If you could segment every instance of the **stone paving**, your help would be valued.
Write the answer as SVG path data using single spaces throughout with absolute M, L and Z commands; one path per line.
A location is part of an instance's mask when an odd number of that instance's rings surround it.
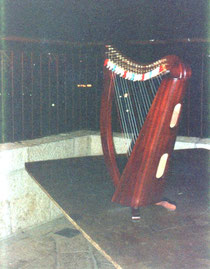
M 4 240 L 0 241 L 0 268 L 3 269 L 112 269 L 115 267 L 101 255 L 69 222 L 64 216 L 48 223 L 11 237 Z

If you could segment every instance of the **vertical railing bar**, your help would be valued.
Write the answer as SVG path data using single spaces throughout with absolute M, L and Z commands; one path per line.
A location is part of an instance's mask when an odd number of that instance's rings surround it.
M 66 54 L 64 56 L 64 118 L 65 126 L 65 130 L 66 132 L 67 124 L 67 84 L 66 86 L 67 80 L 67 65 L 66 67 L 67 63 Z
M 48 63 L 48 125 L 50 132 L 50 134 L 52 134 L 51 123 L 51 57 L 49 54 Z
M 95 105 L 95 128 L 97 131 L 98 125 L 98 55 L 96 55 L 95 60 L 95 72 L 96 76 L 95 81 L 96 85 L 95 90 L 95 103 L 94 101 Z
M 200 99 L 200 136 L 202 139 L 203 135 L 203 114 L 204 110 L 203 106 L 204 92 L 204 82 L 203 84 L 204 80 L 204 53 L 200 54 L 202 55 L 201 58 L 202 56 L 201 62 L 202 60 L 201 65 L 201 79 L 200 90 L 201 94 Z
M 191 97 L 191 92 L 190 87 L 188 87 L 187 96 L 187 135 L 189 138 L 190 134 L 190 124 L 191 126 L 190 121 L 190 116 L 191 102 L 190 103 Z
M 71 74 L 72 78 L 72 89 L 71 100 L 72 98 L 71 103 L 72 107 L 71 111 L 72 121 L 72 130 L 74 130 L 75 126 L 75 112 L 74 97 L 75 93 L 74 95 L 75 91 L 75 74 L 76 70 L 73 69 L 75 69 L 74 64 L 74 56 L 73 49 L 72 47 L 71 52 L 72 66 L 72 70 Z
M 33 66 L 34 66 L 33 61 L 33 52 L 31 52 L 31 69 L 30 67 L 31 71 L 31 138 L 34 138 L 34 81 Z
M 39 96 L 40 98 L 39 97 L 40 101 L 39 99 L 40 103 L 39 105 L 40 109 L 40 136 L 44 135 L 43 134 L 43 98 L 42 94 L 43 96 L 42 89 L 43 91 L 42 86 L 42 55 L 40 52 L 40 64 L 39 69 L 40 67 L 39 73 L 39 77 L 40 79 L 39 84 L 40 92 Z
M 59 68 L 58 70 L 59 66 L 59 59 L 57 54 L 56 57 L 56 125 L 57 133 L 59 133 Z
M 21 105 L 22 126 L 22 139 L 24 139 L 25 133 L 25 122 L 24 107 L 25 103 L 24 105 L 24 52 L 22 52 L 21 55 L 21 103 L 22 107 Z
M 11 106 L 12 112 L 12 140 L 14 143 L 15 139 L 15 120 L 14 103 L 14 51 L 11 51 L 10 65 L 11 69 L 11 96 L 12 102 Z
M 87 131 L 88 125 L 88 120 L 89 116 L 88 112 L 89 114 L 88 109 L 88 102 L 87 97 L 89 94 L 87 91 L 91 89 L 86 88 L 85 95 L 85 116 L 84 114 L 85 118 L 85 128 Z M 88 78 L 88 59 L 87 52 L 86 50 L 85 63 L 85 76 L 86 84 L 89 83 Z
M 81 57 L 82 53 L 81 49 L 82 51 L 81 45 L 79 48 L 78 59 L 79 57 L 79 69 L 78 67 L 79 77 L 78 75 L 79 79 L 79 82 L 80 84 L 83 83 L 81 80 L 82 75 L 81 68 L 82 70 L 81 65 L 82 61 Z M 79 92 L 79 121 L 78 119 L 79 125 L 79 130 L 81 130 L 82 125 L 81 121 L 82 122 L 81 120 L 82 116 L 81 101 L 81 88 L 78 89 L 80 89 Z M 77 82 L 78 84 L 78 81 Z
M 2 141 L 0 142 L 4 143 L 5 141 L 5 113 L 4 108 L 5 110 L 4 101 L 4 68 L 3 70 L 4 64 L 4 58 L 3 51 L 0 51 L 1 59 L 1 94 L 0 92 L 1 96 L 1 129 Z

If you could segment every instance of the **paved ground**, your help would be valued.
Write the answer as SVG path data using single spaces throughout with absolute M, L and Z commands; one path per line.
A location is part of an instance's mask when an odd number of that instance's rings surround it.
M 115 267 L 107 261 L 75 228 L 63 217 L 30 230 L 26 232 L 10 238 L 9 239 L 0 241 L 0 268 L 3 269 L 112 269 Z

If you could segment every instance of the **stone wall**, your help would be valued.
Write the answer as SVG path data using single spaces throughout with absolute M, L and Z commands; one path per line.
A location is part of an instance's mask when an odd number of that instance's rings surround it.
M 0 145 L 0 163 L 1 167 L 0 172 L 0 239 L 7 237 L 14 233 L 20 232 L 33 226 L 41 224 L 61 216 L 61 212 L 28 174 L 25 169 L 25 162 L 28 162 L 66 158 L 79 156 L 90 155 L 90 136 L 82 132 L 76 132 L 71 134 L 52 136 L 44 138 L 26 141 L 19 143 L 10 143 Z

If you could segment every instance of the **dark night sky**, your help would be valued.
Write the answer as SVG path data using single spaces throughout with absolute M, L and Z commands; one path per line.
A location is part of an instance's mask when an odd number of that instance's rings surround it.
M 14 0 L 5 0 L 6 6 L 6 31 L 0 35 L 9 35 L 48 39 L 57 39 L 73 41 L 104 41 L 125 40 L 138 40 L 161 39 L 202 37 L 206 37 L 207 13 L 207 6 L 208 0 L 132 0 L 108 0 L 104 1 L 100 0 L 71 0 L 67 1 L 59 0 Z
M 51 52 L 51 49 L 60 50 L 59 46 L 53 47 L 43 40 L 64 40 L 72 42 L 101 41 L 116 44 L 119 50 L 121 45 L 125 47 L 123 53 L 136 60 L 151 62 L 160 58 L 170 53 L 178 56 L 191 66 L 192 70 L 191 89 L 191 93 L 193 97 L 190 104 L 193 109 L 192 118 L 192 125 L 193 131 L 197 132 L 197 127 L 200 123 L 201 119 L 205 117 L 205 103 L 202 108 L 203 110 L 201 118 L 199 110 L 200 90 L 202 83 L 207 90 L 207 84 L 200 81 L 203 77 L 202 68 L 207 66 L 206 48 L 201 44 L 188 42 L 182 44 L 178 42 L 169 42 L 164 46 L 160 45 L 128 46 L 122 41 L 129 40 L 137 41 L 154 39 L 159 40 L 190 38 L 207 38 L 207 16 L 209 0 L 107 0 L 105 1 L 99 0 L 2 0 L 0 8 L 0 36 L 15 36 L 42 39 L 41 48 L 44 52 Z M 69 71 L 68 82 L 71 88 L 73 74 L 75 74 L 75 81 L 81 82 L 80 73 Z M 25 44 L 15 42 L 13 43 L 6 43 L 19 48 L 24 49 Z M 101 53 L 100 48 L 92 46 L 94 50 L 90 53 Z M 89 63 L 95 66 L 92 61 L 93 57 L 88 58 Z M 94 72 L 90 72 L 90 82 L 94 81 L 91 76 Z M 79 54 L 72 55 L 76 60 Z M 52 87 L 52 91 L 56 92 L 56 87 Z M 41 99 L 37 99 L 37 108 Z M 193 136 L 200 136 L 196 132 Z M 74 122 L 79 122 L 76 117 Z M 22 128 L 20 123 L 17 128 Z M 31 43 L 27 43 L 30 49 Z M 42 58 L 37 58 L 37 62 Z M 35 110 L 38 114 L 39 109 Z M 102 72 L 100 74 L 102 80 Z M 17 131 L 21 134 L 21 130 Z

